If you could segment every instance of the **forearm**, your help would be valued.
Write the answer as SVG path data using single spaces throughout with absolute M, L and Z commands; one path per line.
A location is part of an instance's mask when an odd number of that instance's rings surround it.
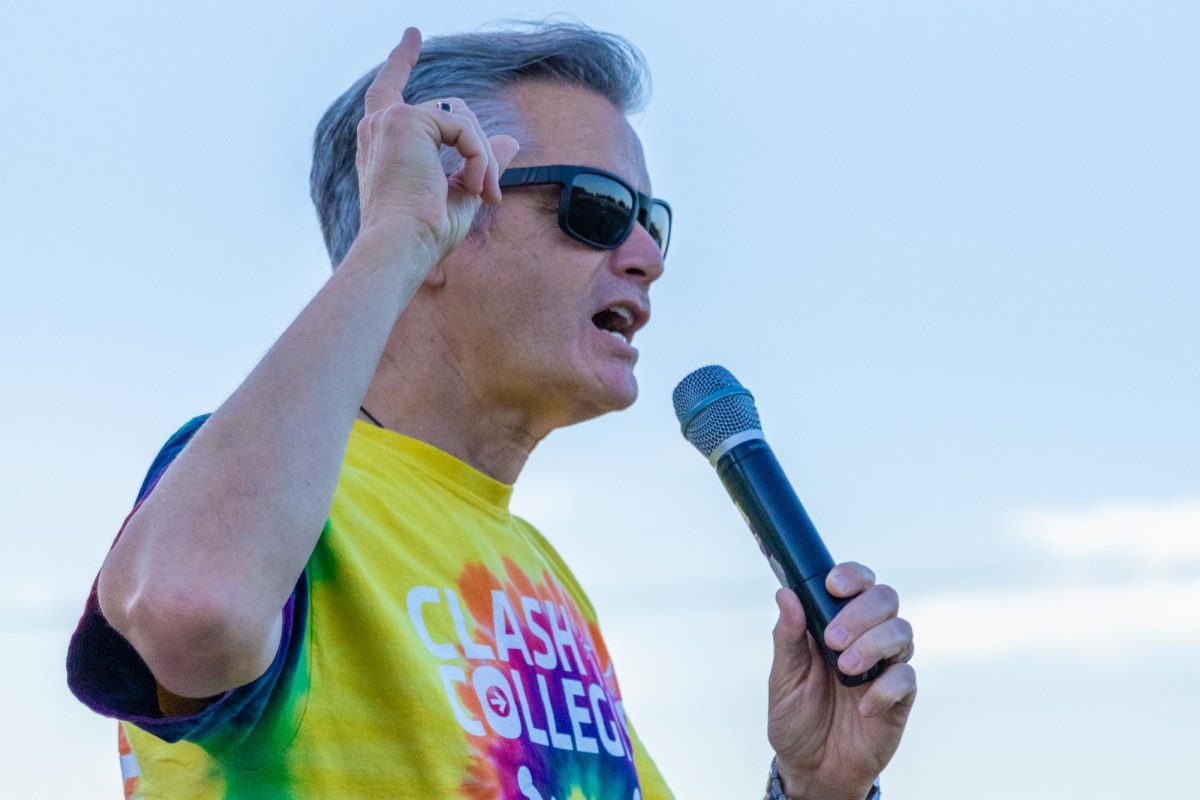
M 135 646 L 163 685 L 181 696 L 207 696 L 255 678 L 268 666 L 278 638 L 279 613 L 313 548 L 328 514 L 350 430 L 396 318 L 420 284 L 428 266 L 427 250 L 417 239 L 401 258 L 359 242 L 327 283 L 308 304 L 234 393 L 215 411 L 130 520 L 100 573 L 100 603 L 107 620 Z

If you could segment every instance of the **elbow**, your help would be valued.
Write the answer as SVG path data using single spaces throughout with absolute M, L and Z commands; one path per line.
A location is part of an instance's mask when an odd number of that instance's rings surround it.
M 212 587 L 201 588 L 175 585 L 160 586 L 147 581 L 131 592 L 102 570 L 99 587 L 100 607 L 105 619 L 132 645 L 161 686 L 177 696 L 192 698 L 211 697 L 254 681 L 266 671 L 274 657 L 279 640 L 281 621 L 278 611 L 272 619 L 256 619 L 245 613 L 245 609 Z

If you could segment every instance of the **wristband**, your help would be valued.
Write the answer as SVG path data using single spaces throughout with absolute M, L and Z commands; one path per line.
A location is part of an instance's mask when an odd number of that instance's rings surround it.
M 783 790 L 781 779 L 778 773 L 777 758 L 773 758 L 770 769 L 768 786 L 764 800 L 790 800 Z M 877 776 L 864 800 L 881 800 L 881 792 L 879 779 Z

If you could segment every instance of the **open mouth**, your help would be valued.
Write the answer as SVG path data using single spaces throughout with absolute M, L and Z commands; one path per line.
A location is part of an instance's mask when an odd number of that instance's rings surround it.
M 597 328 L 610 334 L 626 344 L 631 343 L 635 319 L 633 311 L 625 305 L 612 305 L 593 315 L 592 322 Z

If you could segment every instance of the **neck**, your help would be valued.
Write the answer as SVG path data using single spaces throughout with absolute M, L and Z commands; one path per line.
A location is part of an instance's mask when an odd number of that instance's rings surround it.
M 360 418 L 435 446 L 498 481 L 509 484 L 514 483 L 533 449 L 553 426 L 538 426 L 526 411 L 503 406 L 480 396 L 478 389 L 470 385 L 451 353 L 442 351 L 436 340 L 412 341 L 397 325 L 362 404 L 374 421 L 360 414 Z

